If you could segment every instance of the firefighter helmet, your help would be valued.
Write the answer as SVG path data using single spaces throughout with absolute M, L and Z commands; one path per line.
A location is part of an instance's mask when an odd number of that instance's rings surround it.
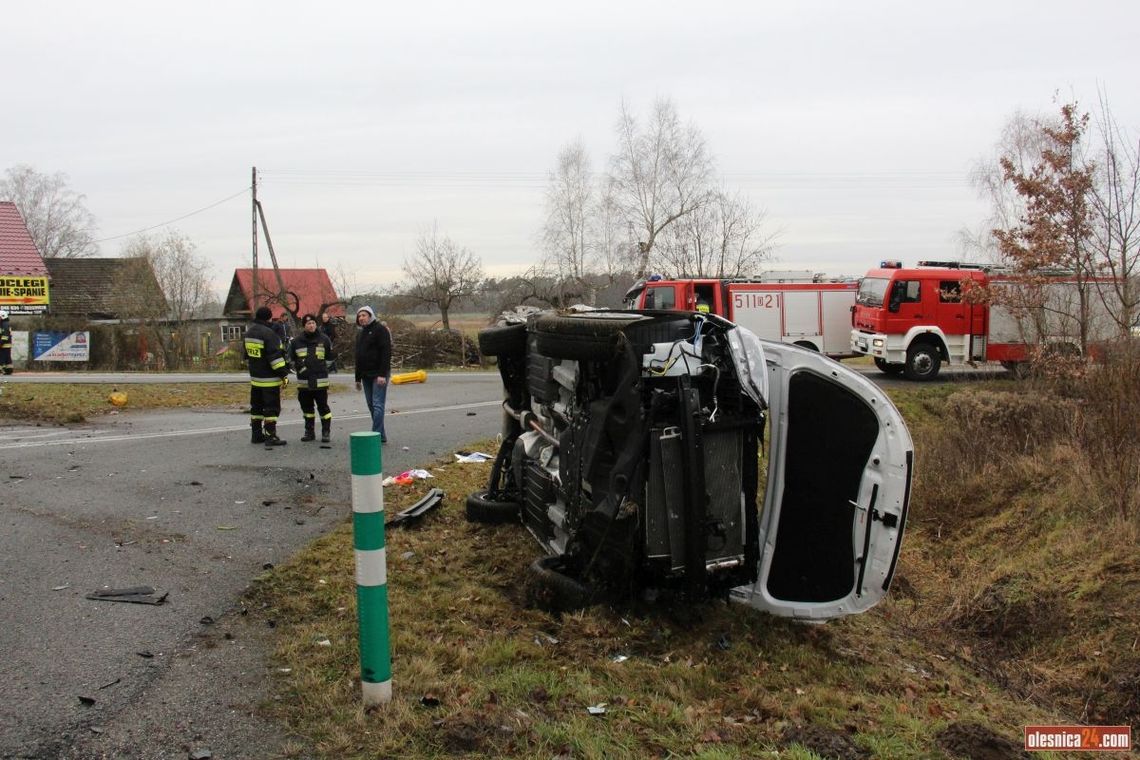
M 3 309 L 0 309 L 0 320 L 5 320 L 9 318 L 9 314 L 7 310 Z

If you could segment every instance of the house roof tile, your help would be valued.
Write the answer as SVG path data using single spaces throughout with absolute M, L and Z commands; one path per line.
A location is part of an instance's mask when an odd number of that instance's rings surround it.
M 8 201 L 0 201 L 0 274 L 34 276 L 48 276 L 48 271 L 40 254 L 15 203 Z
M 296 297 L 298 315 L 318 312 L 322 304 L 332 304 L 325 310 L 332 316 L 344 316 L 344 306 L 336 302 L 340 299 L 325 269 L 279 269 L 286 291 L 290 294 L 289 301 L 291 307 Z M 253 269 L 235 269 L 224 310 L 227 316 L 242 316 L 247 317 L 251 314 Z M 265 303 L 265 294 L 277 294 L 278 284 L 273 269 L 259 268 L 258 274 L 260 302 Z M 285 310 L 279 304 L 269 303 L 275 317 L 283 315 Z
M 55 258 L 46 260 L 51 279 L 51 315 L 79 316 L 94 319 L 109 319 L 151 316 L 166 309 L 165 299 L 150 266 L 138 258 Z

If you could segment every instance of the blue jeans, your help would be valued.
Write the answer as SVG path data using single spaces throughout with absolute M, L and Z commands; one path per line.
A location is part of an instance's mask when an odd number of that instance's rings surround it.
M 362 383 L 366 403 L 372 419 L 372 431 L 380 434 L 382 441 L 387 441 L 384 429 L 384 420 L 387 384 L 377 386 L 375 377 L 364 377 Z

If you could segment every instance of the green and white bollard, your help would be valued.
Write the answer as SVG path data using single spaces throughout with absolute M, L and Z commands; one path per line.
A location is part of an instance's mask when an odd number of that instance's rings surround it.
M 359 432 L 350 434 L 353 518 L 361 672 L 363 702 L 366 707 L 390 702 L 392 697 L 388 599 L 387 588 L 382 463 L 380 434 L 373 432 Z

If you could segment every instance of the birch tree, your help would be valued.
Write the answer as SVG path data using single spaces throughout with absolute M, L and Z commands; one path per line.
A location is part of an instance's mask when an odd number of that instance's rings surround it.
M 636 231 L 638 238 L 635 267 L 639 276 L 648 274 L 651 254 L 660 234 L 671 225 L 700 208 L 710 198 L 713 163 L 702 134 L 695 126 L 682 124 L 674 104 L 668 99 L 659 99 L 654 104 L 648 120 L 642 126 L 623 101 L 617 126 L 618 148 L 611 161 L 612 193 Z
M 660 271 L 674 277 L 725 278 L 753 276 L 772 258 L 774 234 L 765 230 L 763 212 L 756 210 L 745 196 L 722 189 L 714 194 L 709 202 L 669 227 L 662 236 L 652 258 Z
M 0 199 L 14 202 L 20 212 L 41 256 L 45 258 L 72 258 L 95 256 L 99 251 L 94 239 L 96 219 L 87 209 L 85 196 L 70 189 L 68 176 L 64 173 L 44 174 L 27 165 L 18 165 L 7 169 L 0 183 Z

